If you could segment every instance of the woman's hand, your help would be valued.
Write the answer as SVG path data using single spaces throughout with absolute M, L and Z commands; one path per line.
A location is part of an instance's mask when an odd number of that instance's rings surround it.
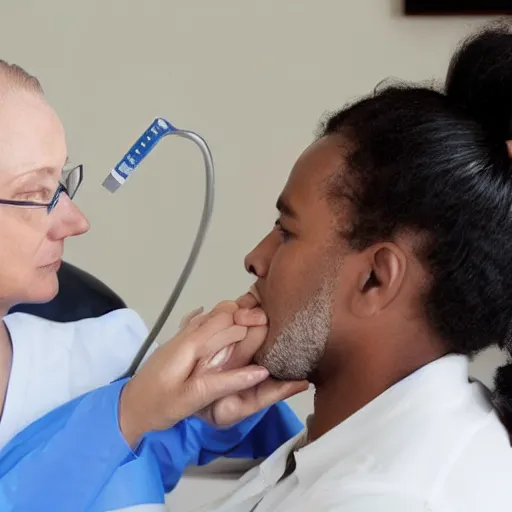
M 234 424 L 263 409 L 308 389 L 308 383 L 304 381 L 279 381 L 269 377 L 262 382 L 258 383 L 254 386 L 220 398 L 198 413 L 201 418 L 213 425 L 221 427 Z M 251 363 L 256 352 L 263 344 L 268 333 L 266 316 L 259 306 L 258 300 L 250 293 L 241 297 L 235 302 L 223 302 L 216 306 L 216 310 L 233 314 L 236 323 L 248 328 L 247 334 L 242 341 L 224 349 L 221 353 L 217 354 L 216 361 L 208 361 L 201 365 L 200 372 L 227 371 L 245 367 Z
M 121 395 L 119 409 L 120 428 L 127 442 L 133 446 L 145 432 L 170 428 L 176 423 L 200 410 L 217 400 L 255 386 L 268 377 L 268 370 L 255 365 L 239 365 L 235 368 L 229 369 L 216 366 L 214 356 L 227 347 L 227 355 L 233 353 L 235 344 L 246 338 L 248 331 L 247 327 L 235 324 L 233 314 L 221 306 L 208 314 L 201 314 L 194 316 L 183 325 L 177 336 L 154 352 L 140 370 L 125 386 Z

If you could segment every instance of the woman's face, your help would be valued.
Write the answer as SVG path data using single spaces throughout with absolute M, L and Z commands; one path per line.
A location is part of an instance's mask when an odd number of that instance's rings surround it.
M 58 291 L 57 273 L 63 254 L 63 244 L 67 237 L 82 234 L 89 229 L 87 220 L 64 192 L 54 209 L 48 213 L 46 208 L 30 208 L 0 204 L 0 313 L 4 314 L 14 304 L 26 302 L 45 302 L 51 300 Z M 67 159 L 67 151 L 64 130 L 55 112 L 38 93 L 22 90 L 0 93 L 0 200 L 15 200 L 49 203 L 57 188 L 62 171 Z

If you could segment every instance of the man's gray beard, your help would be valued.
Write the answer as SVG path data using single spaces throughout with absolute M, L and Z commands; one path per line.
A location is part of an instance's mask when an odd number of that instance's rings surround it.
M 265 367 L 274 378 L 282 380 L 300 380 L 307 379 L 317 367 L 325 351 L 331 328 L 332 312 L 332 288 L 326 281 L 314 296 L 294 314 L 291 320 L 287 322 L 268 351 L 255 354 L 255 363 Z

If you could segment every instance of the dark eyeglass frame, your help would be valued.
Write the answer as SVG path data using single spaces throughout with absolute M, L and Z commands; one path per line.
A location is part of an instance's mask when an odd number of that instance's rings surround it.
M 32 208 L 47 208 L 47 213 L 50 213 L 58 203 L 61 193 L 65 192 L 72 201 L 83 180 L 83 165 L 79 165 L 65 171 L 68 175 L 74 172 L 78 172 L 78 182 L 74 190 L 70 192 L 66 186 L 61 181 L 54 195 L 48 203 L 25 201 L 10 200 L 0 199 L 0 204 L 14 206 Z

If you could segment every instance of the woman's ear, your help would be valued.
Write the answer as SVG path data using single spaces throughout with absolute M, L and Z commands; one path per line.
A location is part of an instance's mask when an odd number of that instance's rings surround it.
M 362 317 L 371 317 L 387 307 L 397 296 L 403 283 L 407 265 L 406 255 L 398 245 L 391 243 L 375 244 L 361 254 L 365 259 L 365 268 L 361 273 L 357 289 L 354 294 L 352 307 L 356 315 Z

